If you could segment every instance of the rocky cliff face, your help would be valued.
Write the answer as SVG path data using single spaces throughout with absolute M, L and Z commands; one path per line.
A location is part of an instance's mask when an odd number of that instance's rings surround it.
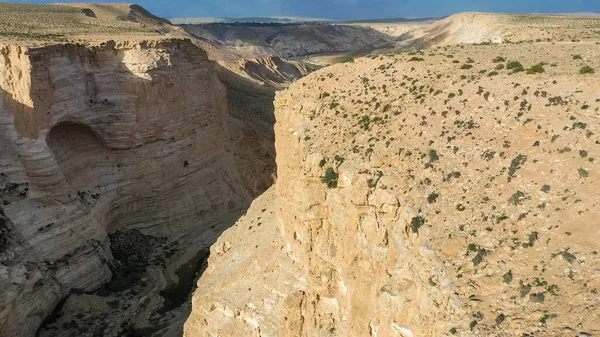
M 276 96 L 276 143 L 278 178 L 274 189 L 260 199 L 241 220 L 214 244 L 207 271 L 201 278 L 193 299 L 193 311 L 185 327 L 185 336 L 427 336 L 589 336 L 598 334 L 600 273 L 598 230 L 597 162 L 600 131 L 596 122 L 599 105 L 597 77 L 592 70 L 599 69 L 596 40 L 577 43 L 449 46 L 422 52 L 392 54 L 329 67 L 303 78 Z
M 226 89 L 218 79 L 214 63 L 208 60 L 204 52 L 186 40 L 166 40 L 151 42 L 104 43 L 96 47 L 61 45 L 32 49 L 11 45 L 0 45 L 0 210 L 0 336 L 31 336 L 60 300 L 73 290 L 91 291 L 110 280 L 113 256 L 107 234 L 119 229 L 138 229 L 146 235 L 165 237 L 176 246 L 192 245 L 196 250 L 211 243 L 230 218 L 245 208 L 253 194 L 243 186 L 252 186 L 255 182 L 242 180 L 237 168 L 230 141 Z
M 330 110 L 329 106 L 318 103 L 318 94 L 313 105 L 291 91 L 279 96 L 277 108 L 288 116 L 279 120 L 277 126 L 278 173 L 280 178 L 276 186 L 277 197 L 275 203 L 278 225 L 293 256 L 302 268 L 300 275 L 306 279 L 306 286 L 287 296 L 283 304 L 280 336 L 439 336 L 450 330 L 450 324 L 461 311 L 458 299 L 452 300 L 453 291 L 451 282 L 434 252 L 421 237 L 411 235 L 409 230 L 412 217 L 418 214 L 414 208 L 407 207 L 402 195 L 409 187 L 399 170 L 393 167 L 384 170 L 384 162 L 368 164 L 357 161 L 346 163 L 340 173 L 336 172 L 349 155 L 322 142 L 327 153 L 314 145 L 315 140 L 323 140 L 328 136 L 314 134 L 312 119 L 323 110 Z M 319 177 L 327 175 L 330 185 L 324 184 Z
M 211 25 L 180 25 L 184 30 L 190 34 L 199 38 L 225 45 L 235 50 L 245 51 L 264 56 L 275 56 L 285 58 L 299 57 L 327 53 L 336 53 L 374 49 L 379 46 L 394 41 L 390 36 L 372 29 L 364 27 L 343 25 L 308 25 L 304 24 L 284 25 L 237 24 L 233 25 L 221 24 L 213 24 Z

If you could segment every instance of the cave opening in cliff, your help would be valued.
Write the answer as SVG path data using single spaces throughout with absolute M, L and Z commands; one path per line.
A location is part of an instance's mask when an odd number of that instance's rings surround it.
M 113 151 L 106 146 L 102 138 L 87 125 L 73 122 L 61 122 L 53 127 L 48 134 L 47 141 L 48 145 L 54 154 L 57 163 L 74 193 L 82 200 L 90 199 L 96 199 L 100 196 L 99 185 L 106 185 L 103 181 L 114 180 L 117 168 Z
M 159 230 L 155 231 L 136 228 L 126 220 L 134 212 L 139 212 L 137 207 L 120 207 L 121 200 L 142 200 L 150 195 L 136 196 L 132 199 L 114 187 L 119 180 L 127 179 L 127 170 L 139 165 L 139 160 L 130 156 L 128 151 L 109 148 L 100 134 L 85 124 L 72 122 L 63 122 L 54 126 L 48 133 L 46 141 L 67 184 L 66 189 L 69 199 L 81 201 L 82 207 L 96 209 L 101 231 L 106 231 L 112 259 L 105 261 L 112 273 L 111 280 L 98 289 L 83 291 L 75 289 L 57 306 L 38 331 L 38 336 L 74 335 L 85 333 L 101 334 L 116 329 L 128 336 L 145 336 L 178 330 L 174 335 L 182 335 L 181 317 L 188 317 L 191 307 L 191 295 L 195 284 L 205 267 L 209 252 L 207 248 L 190 246 L 185 248 L 178 240 Z M 166 228 L 169 221 L 164 221 L 159 227 Z M 134 180 L 129 184 L 140 184 Z M 142 320 L 137 316 L 145 316 Z

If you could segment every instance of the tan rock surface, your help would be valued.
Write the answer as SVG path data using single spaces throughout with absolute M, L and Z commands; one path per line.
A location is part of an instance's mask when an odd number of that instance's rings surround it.
M 285 305 L 284 300 L 288 294 L 302 290 L 305 286 L 305 280 L 296 276 L 303 274 L 298 270 L 302 267 L 296 263 L 290 255 L 289 248 L 285 246 L 282 235 L 275 223 L 274 201 L 275 191 L 272 187 L 260 197 L 254 201 L 248 213 L 238 220 L 235 226 L 227 230 L 212 247 L 208 267 L 199 283 L 192 300 L 194 313 L 186 323 L 184 336 L 279 336 L 281 322 L 286 319 L 282 316 Z
M 177 336 L 188 312 L 185 336 L 447 336 L 598 335 L 598 275 L 597 180 L 599 91 L 597 80 L 599 19 L 462 13 L 413 33 L 413 39 L 386 48 L 444 46 L 424 51 L 374 57 L 329 67 L 296 83 L 276 98 L 278 183 L 255 202 L 245 215 L 217 241 L 191 307 L 185 300 L 207 247 L 245 211 L 250 201 L 274 182 L 273 116 L 271 100 L 274 90 L 312 70 L 271 56 L 239 61 L 240 55 L 179 38 L 187 34 L 133 5 L 30 6 L 0 3 L 0 261 L 0 336 L 32 336 L 46 317 L 40 336 L 77 336 L 83 334 Z M 297 55 L 299 50 L 320 51 L 311 43 L 286 48 L 291 37 L 284 37 L 281 51 Z M 532 74 L 505 69 L 519 60 Z M 61 299 L 69 299 L 48 318 Z M 225 62 L 219 68 L 211 59 Z M 467 42 L 485 45 L 453 45 Z
M 374 49 L 393 40 L 390 36 L 365 27 L 342 25 L 300 24 L 286 25 L 272 25 L 214 24 L 212 25 L 180 25 L 185 31 L 199 38 L 224 44 L 237 53 L 250 55 L 275 56 L 283 58 L 301 57 L 317 54 L 350 52 L 362 49 Z
M 465 43 L 517 43 L 548 42 L 598 39 L 597 32 L 600 27 L 598 16 L 541 15 L 523 14 L 500 14 L 470 12 L 453 15 L 425 26 L 417 27 L 411 32 L 413 39 L 406 42 L 412 47 L 422 48 L 434 45 L 447 45 Z
M 199 287 L 215 293 L 206 301 L 196 291 L 192 313 L 185 329 L 188 336 L 256 336 L 518 336 L 597 335 L 600 313 L 597 278 L 600 265 L 598 235 L 597 178 L 599 90 L 597 74 L 579 73 L 585 65 L 600 70 L 598 39 L 589 35 L 584 40 L 492 45 L 452 45 L 419 52 L 395 54 L 332 66 L 311 74 L 276 96 L 276 138 L 278 178 L 275 188 L 275 224 L 283 234 L 283 246 L 289 249 L 281 258 L 299 264 L 292 277 L 307 282 L 300 288 L 287 287 L 273 314 L 280 322 L 259 323 L 248 331 L 236 316 L 211 313 L 209 303 L 225 303 L 233 311 L 260 300 L 265 294 L 251 291 L 277 278 L 279 271 L 263 267 L 257 272 L 235 271 L 201 277 Z M 228 246 L 224 241 L 212 248 L 213 253 L 226 246 L 227 256 L 260 261 L 273 258 L 270 253 L 255 249 L 232 231 Z M 209 264 L 212 270 L 226 269 L 231 260 L 212 259 Z M 506 69 L 510 61 L 518 61 L 530 72 Z M 228 284 L 218 290 L 210 288 L 219 280 Z M 253 289 L 234 285 L 241 279 Z M 249 212 L 258 214 L 254 205 Z
M 168 21 L 154 16 L 140 6 L 128 4 L 68 4 L 38 5 L 14 3 L 0 3 L 0 43 L 12 43 L 24 46 L 33 46 L 37 47 L 50 45 L 58 43 L 72 43 L 91 44 L 109 40 L 134 41 L 160 40 L 166 38 L 188 36 L 178 28 L 170 25 Z
M 60 299 L 72 289 L 93 290 L 112 278 L 108 264 L 112 259 L 107 233 L 124 227 L 140 229 L 143 233 L 169 238 L 182 252 L 208 245 L 228 223 L 226 219 L 246 208 L 251 196 L 238 172 L 230 143 L 226 90 L 217 77 L 216 65 L 208 60 L 203 52 L 189 41 L 167 40 L 159 42 L 117 44 L 109 42 L 98 47 L 68 45 L 29 49 L 7 44 L 0 48 L 4 57 L 0 59 L 0 85 L 3 97 L 0 102 L 1 174 L 2 229 L 9 234 L 1 252 L 2 268 L 0 275 L 0 335 L 31 335 Z

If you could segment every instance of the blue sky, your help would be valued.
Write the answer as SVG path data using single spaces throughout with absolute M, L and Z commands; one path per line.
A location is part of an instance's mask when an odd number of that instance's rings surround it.
M 186 0 L 138 0 L 137 4 L 141 5 L 155 14 L 162 17 L 214 17 L 227 16 L 231 17 L 248 16 L 291 16 L 339 19 L 383 18 L 395 17 L 442 16 L 465 11 L 478 11 L 532 13 L 600 12 L 600 0 L 198 0 L 194 1 Z M 38 3 L 51 3 L 51 1 L 37 0 L 23 1 L 23 2 Z M 87 0 L 76 0 L 81 3 Z M 60 2 L 69 2 L 56 0 Z

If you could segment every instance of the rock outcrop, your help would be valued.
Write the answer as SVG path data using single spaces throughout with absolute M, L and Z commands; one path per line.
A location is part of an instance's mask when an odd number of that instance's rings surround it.
M 406 39 L 400 43 L 403 49 L 423 49 L 435 46 L 446 45 L 480 43 L 488 44 L 513 43 L 522 43 L 566 41 L 578 39 L 594 39 L 599 25 L 597 16 L 543 15 L 521 14 L 500 14 L 473 12 L 459 13 L 426 25 L 417 26 L 405 35 Z M 400 29 L 404 26 L 399 24 Z
M 216 64 L 208 60 L 205 53 L 187 40 L 166 40 L 150 42 L 107 42 L 98 46 L 60 45 L 31 49 L 13 45 L 1 45 L 0 72 L 0 196 L 2 241 L 0 247 L 0 336 L 31 336 L 60 300 L 74 290 L 91 291 L 110 280 L 112 255 L 107 234 L 121 228 L 135 229 L 197 250 L 211 243 L 229 223 L 225 220 L 244 210 L 253 195 L 245 186 L 253 186 L 253 181 L 243 182 L 237 168 L 230 139 L 226 89 L 217 77 Z M 256 187 L 254 193 L 262 192 L 266 187 Z
M 261 27 L 221 39 L 218 30 L 188 41 L 187 34 L 138 6 L 118 5 L 33 6 L 0 3 L 0 111 L 0 336 L 179 336 L 187 315 L 184 336 L 304 336 L 513 336 L 598 335 L 600 281 L 597 234 L 598 146 L 598 52 L 598 19 L 471 14 L 452 16 L 400 41 L 358 26 L 299 25 L 306 35 L 300 40 L 288 27 L 278 32 Z M 301 79 L 276 97 L 276 114 L 271 103 L 276 90 L 315 69 L 280 58 L 351 50 L 361 55 L 376 50 L 444 45 L 430 50 L 349 60 Z M 524 28 L 537 23 L 536 39 L 525 40 Z M 198 275 L 203 273 L 190 305 L 187 298 Z M 457 42 L 483 42 L 479 45 L 450 45 Z M 22 32 L 23 22 L 32 30 Z
M 418 52 L 394 54 L 331 66 L 305 77 L 276 96 L 276 141 L 278 178 L 274 190 L 250 208 L 248 215 L 214 244 L 207 272 L 201 278 L 193 298 L 193 311 L 185 327 L 185 336 L 420 336 L 514 336 L 597 335 L 600 310 L 598 295 L 600 267 L 597 220 L 599 135 L 596 113 L 600 110 L 597 78 L 592 69 L 599 69 L 597 39 L 589 41 L 504 45 L 458 45 Z
M 392 41 L 392 37 L 372 29 L 364 27 L 344 25 L 312 24 L 296 24 L 290 25 L 268 24 L 210 24 L 208 25 L 179 25 L 188 33 L 203 40 L 216 42 L 227 46 L 234 50 L 250 52 L 254 54 L 265 56 L 275 56 L 285 58 L 299 57 L 327 53 L 336 53 L 375 49 Z

